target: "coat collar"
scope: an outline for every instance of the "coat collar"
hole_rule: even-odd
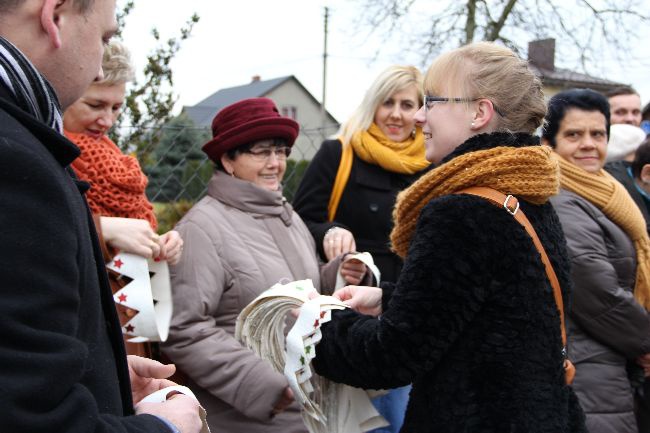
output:
[[[41,122],[28,113],[20,109],[14,102],[12,97],[4,88],[0,86],[0,108],[16,119],[20,123],[43,144],[46,148],[63,167],[66,167],[81,154],[79,148],[62,135],[47,125]]]
[[[292,211],[292,207],[283,196],[281,191],[270,191],[259,187],[251,182],[234,177],[227,174],[220,170],[216,170],[208,185],[208,195],[227,205],[245,212],[250,213],[257,214],[261,216],[271,216],[280,217],[287,226],[291,225]]]
[[[518,147],[533,146],[541,144],[539,138],[530,134],[525,133],[494,132],[490,133],[479,134],[471,137],[459,146],[442,160],[441,165],[459,156],[471,152],[490,149],[498,146]]]

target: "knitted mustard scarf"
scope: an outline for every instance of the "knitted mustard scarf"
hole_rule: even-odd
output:
[[[588,172],[556,155],[555,157],[559,162],[561,173],[560,183],[562,187],[582,197],[594,205],[604,213],[606,217],[619,226],[629,237],[633,242],[637,256],[637,272],[634,292],[635,298],[645,309],[650,310],[650,242],[647,231],[646,223],[642,214],[624,186],[603,169],[595,173]]]
[[[552,150],[546,146],[527,146],[519,148],[500,146],[494,148],[472,152],[460,155],[424,175],[417,181],[398,195],[393,215],[394,225],[391,235],[392,248],[401,258],[405,257],[416,226],[417,220],[422,209],[430,200],[473,186],[489,187],[535,204],[543,204],[553,195],[557,194],[559,189],[559,175],[557,162],[550,157]]]
[[[355,154],[364,161],[374,165],[378,165],[384,169],[391,172],[405,174],[414,174],[431,165],[425,158],[424,136],[420,128],[416,128],[416,133],[415,138],[410,138],[401,142],[395,142],[386,137],[379,127],[374,123],[366,130],[355,133],[350,140],[350,142]]]

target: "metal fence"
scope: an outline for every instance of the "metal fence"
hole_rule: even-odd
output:
[[[135,154],[149,180],[146,193],[149,199],[154,205],[159,224],[159,232],[169,231],[175,224],[192,206],[196,202],[206,194],[208,182],[214,170],[213,164],[201,150],[201,146],[211,137],[210,130],[181,123],[176,124],[172,123],[160,130],[151,132],[158,137],[154,145],[146,146],[138,150]],[[331,125],[325,128],[302,128],[288,161],[283,183],[284,195],[291,201],[307,166],[324,139],[336,132],[338,125]]]

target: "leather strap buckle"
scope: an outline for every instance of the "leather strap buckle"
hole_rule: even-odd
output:
[[[514,216],[518,211],[520,206],[518,201],[515,197],[511,195],[507,195],[503,203],[503,208],[509,213]],[[513,204],[509,204],[511,200],[515,200]]]

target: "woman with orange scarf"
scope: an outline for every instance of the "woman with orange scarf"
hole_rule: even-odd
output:
[[[576,368],[574,387],[587,417],[587,426],[590,433],[634,433],[648,431],[636,426],[634,394],[643,392],[644,375],[650,375],[650,246],[643,215],[623,185],[603,170],[606,154],[610,121],[609,104],[604,96],[592,90],[575,89],[560,92],[550,100],[543,142],[554,148],[560,168],[561,193],[550,200],[556,209],[566,236],[572,268],[573,300],[567,323],[569,356]]]
[[[179,261],[182,250],[183,242],[177,232],[171,231],[159,236],[156,232],[157,222],[152,206],[145,194],[147,180],[136,158],[124,154],[106,134],[118,117],[125,98],[126,83],[132,79],[134,74],[129,52],[123,44],[113,41],[106,46],[102,65],[104,73],[104,81],[92,83],[82,97],[69,107],[64,114],[64,130],[66,136],[80,148],[81,154],[72,164],[72,168],[80,179],[90,183],[90,189],[85,193],[88,204],[94,216],[106,262],[110,261],[117,250],[168,261],[171,265]],[[150,357],[149,347],[142,344],[126,343],[127,353]],[[115,291],[121,286],[112,274],[111,284]],[[122,322],[129,321],[128,317],[120,317]]]
[[[392,66],[382,72],[367,91],[361,104],[340,130],[336,139],[325,140],[308,168],[296,194],[293,204],[314,237],[322,258],[327,261],[340,254],[356,250],[370,252],[381,273],[382,280],[397,281],[403,261],[389,249],[389,235],[392,228],[391,214],[397,194],[416,180],[430,165],[424,154],[424,139],[421,129],[415,125],[414,116],[422,102],[422,79],[420,71],[412,66]],[[387,396],[375,398],[375,405],[392,426],[374,432],[397,432],[401,426],[408,398],[409,386],[391,391]]]

